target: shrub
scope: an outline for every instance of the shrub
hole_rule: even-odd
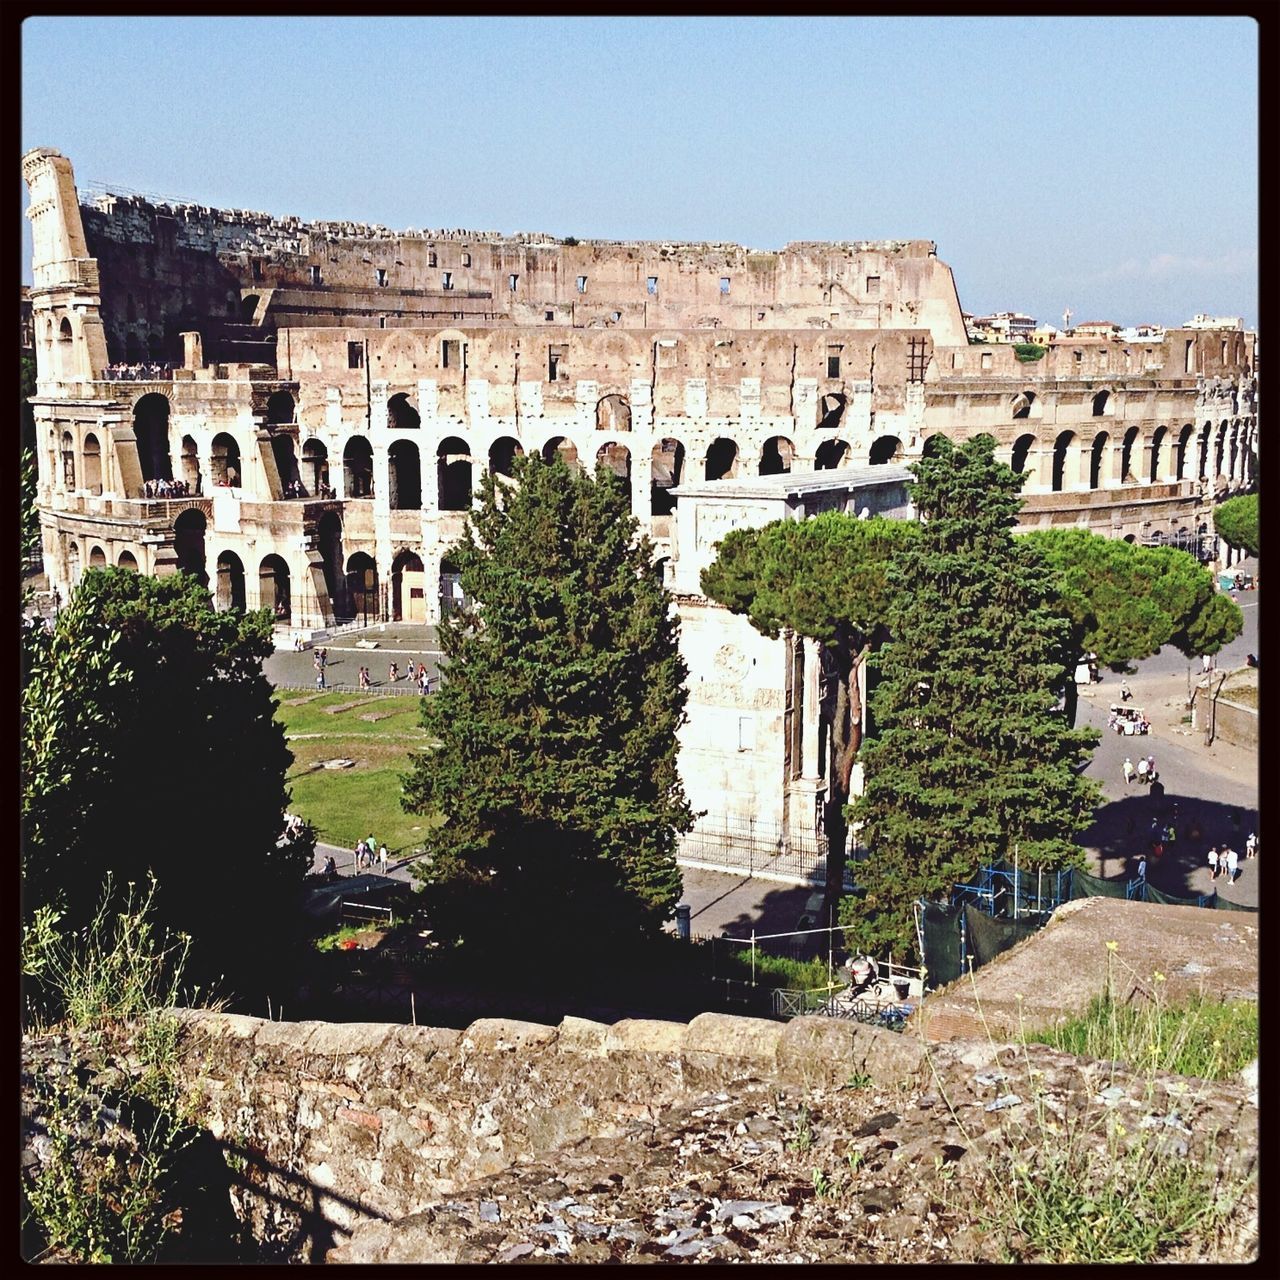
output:
[[[1046,354],[1047,348],[1034,343],[1018,343],[1013,346],[1015,357],[1021,362],[1034,362],[1039,360]]]

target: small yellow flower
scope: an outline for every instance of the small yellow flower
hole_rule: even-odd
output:
[[[1160,983],[1165,981],[1165,976],[1162,972],[1156,971],[1153,977],[1153,982]]]
[[[1127,1130],[1123,1124],[1117,1123],[1115,1127],[1117,1136],[1123,1137],[1127,1134]]]
[[[1109,940],[1106,943],[1107,950],[1115,952],[1118,948],[1118,943],[1113,940]]]

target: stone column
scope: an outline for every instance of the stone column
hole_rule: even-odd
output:
[[[647,530],[651,516],[651,497],[652,453],[641,449],[633,449],[631,459],[631,500],[632,512]]]
[[[373,445],[373,508],[376,525],[389,519],[390,508],[390,481],[389,448],[385,443],[380,442]]]

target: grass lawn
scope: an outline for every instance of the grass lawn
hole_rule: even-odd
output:
[[[403,855],[420,846],[427,832],[439,823],[438,817],[406,814],[400,807],[400,775],[409,770],[409,752],[423,749],[428,741],[418,722],[419,698],[406,696],[360,696],[347,692],[316,694],[288,690],[277,692],[278,717],[284,725],[294,762],[287,777],[292,796],[290,809],[312,823],[322,841],[349,847],[372,832],[379,841],[385,840],[391,856]],[[343,757],[356,761],[355,768],[344,770],[313,768],[322,761]]]

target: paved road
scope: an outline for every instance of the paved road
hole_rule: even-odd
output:
[[[435,628],[424,624],[388,623],[338,635],[330,642],[321,644],[328,650],[326,687],[359,689],[359,667],[369,666],[373,689],[409,694],[418,693],[414,682],[402,678],[393,685],[388,680],[389,663],[395,659],[403,674],[409,660],[424,663],[433,677],[438,677],[440,653]],[[264,660],[264,672],[273,685],[315,686],[314,650],[280,650]]]

